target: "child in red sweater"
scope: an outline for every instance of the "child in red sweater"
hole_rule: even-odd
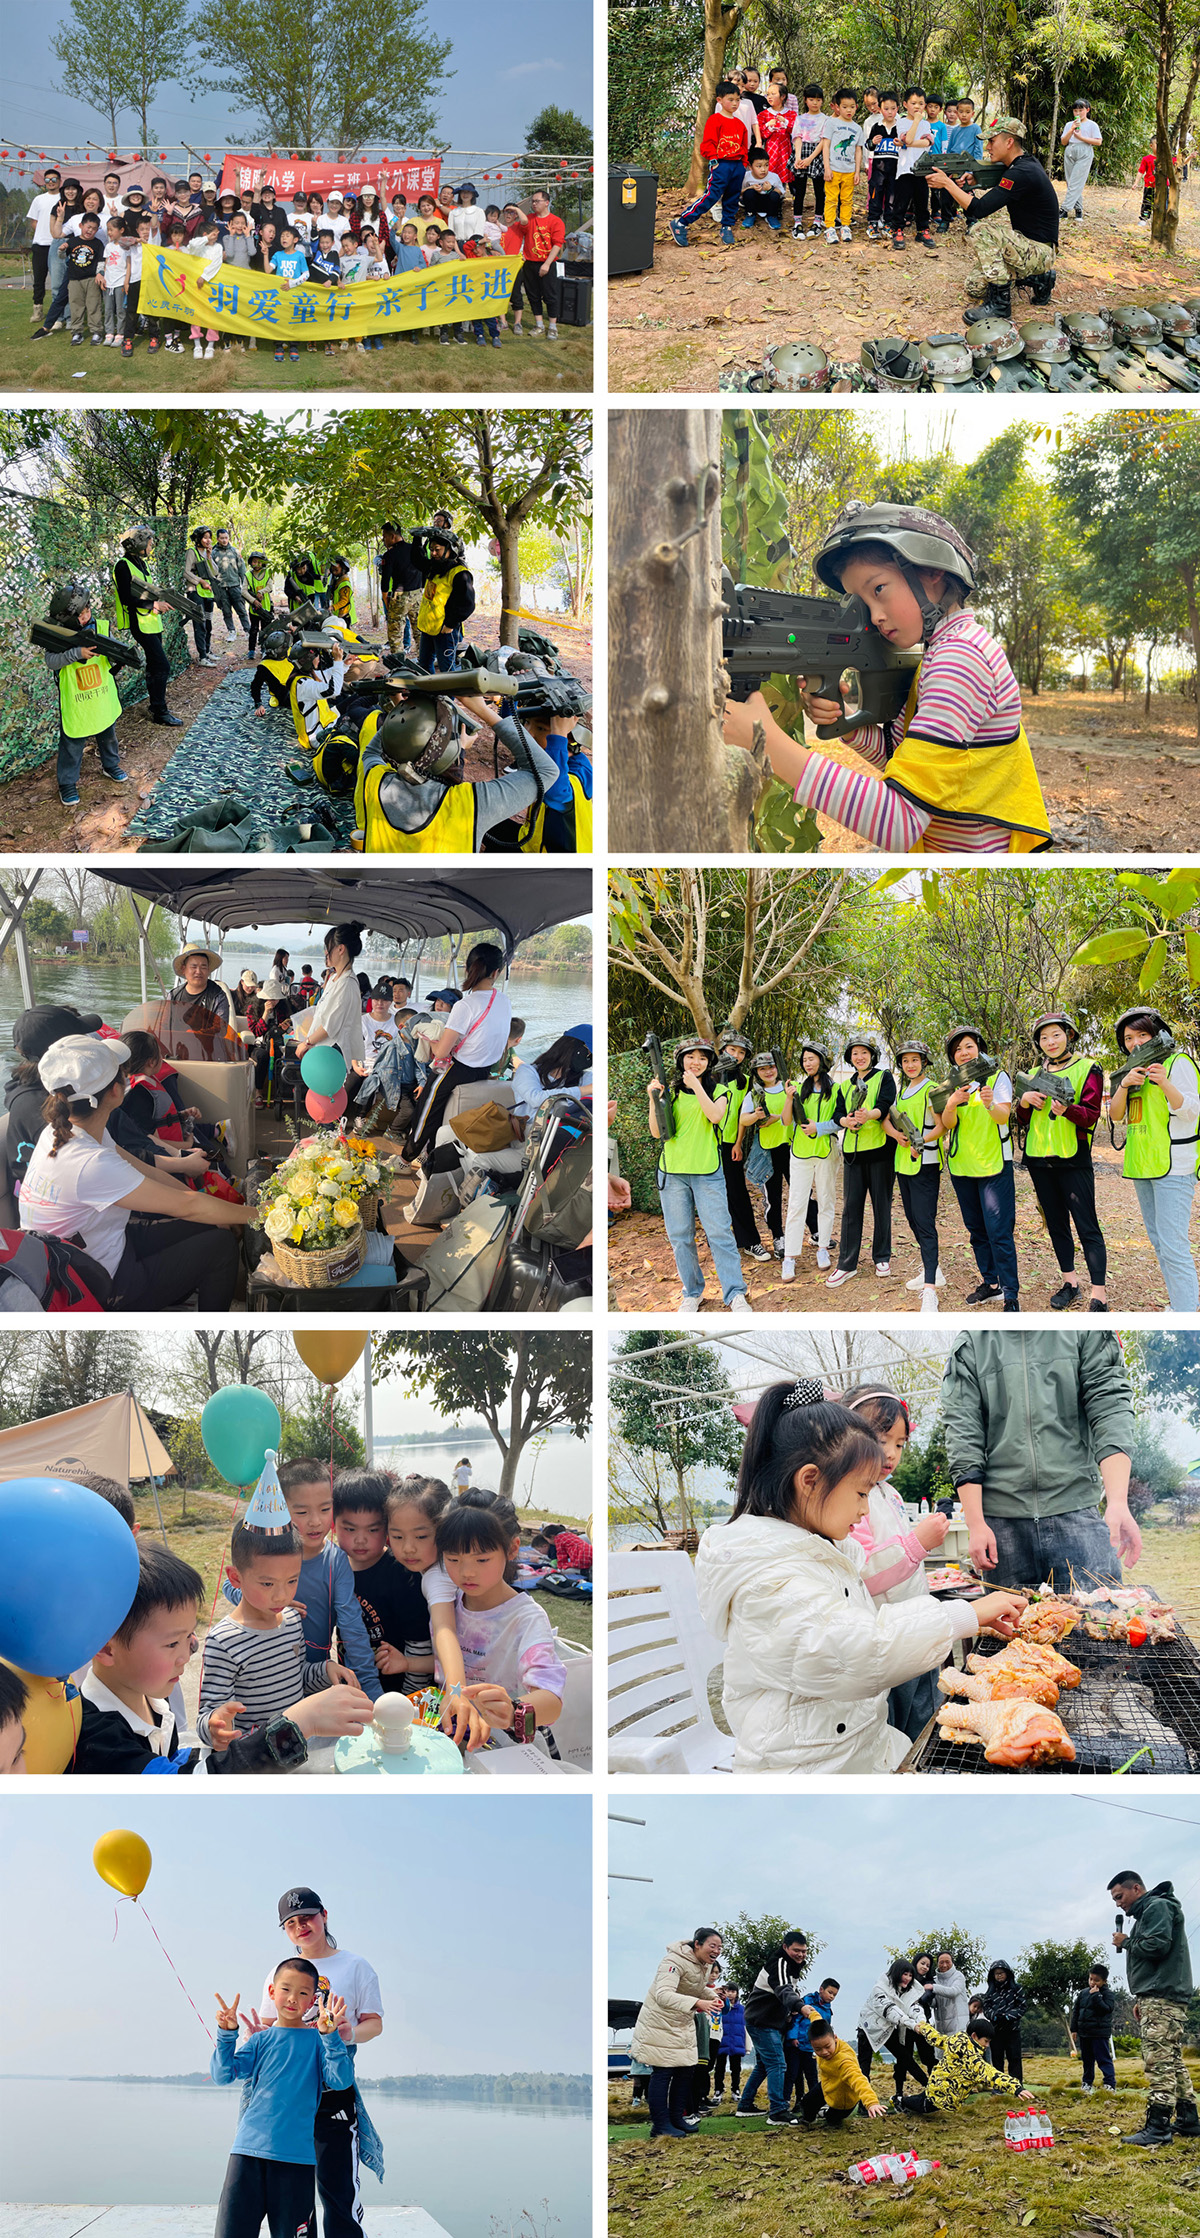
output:
[[[723,244],[732,247],[749,150],[749,135],[746,125],[736,114],[741,96],[738,86],[725,80],[716,89],[717,109],[705,125],[700,152],[711,162],[705,192],[669,224],[673,238],[682,248],[689,245],[688,227],[720,200]]]

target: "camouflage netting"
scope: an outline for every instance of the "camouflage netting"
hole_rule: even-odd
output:
[[[620,1146],[620,1173],[631,1185],[633,1209],[655,1213],[661,1208],[656,1178],[658,1150],[647,1126],[648,1097],[645,1090],[650,1076],[646,1059],[640,1050],[609,1057],[609,1097],[616,1100],[616,1113],[610,1130]],[[662,1039],[663,1056],[668,1066],[680,1042],[691,1035]]]
[[[28,643],[29,624],[48,615],[51,593],[67,579],[87,584],[96,596],[95,617],[104,633],[127,638],[114,624],[112,568],[120,554],[120,539],[134,524],[134,515],[106,521],[93,514],[90,519],[58,501],[0,493],[0,784],[31,771],[55,755],[58,741],[58,691],[41,651]],[[187,545],[186,522],[175,517],[156,519],[156,567],[165,586],[181,591]],[[189,644],[183,617],[172,612],[164,616],[163,641],[173,676],[188,666]],[[123,707],[147,697],[143,672],[123,668],[116,678]]]

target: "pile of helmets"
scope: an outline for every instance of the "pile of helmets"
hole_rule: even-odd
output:
[[[1044,310],[1021,323],[1005,318],[974,318],[961,334],[931,334],[919,342],[890,335],[864,342],[858,363],[839,362],[811,342],[783,342],[768,352],[760,368],[735,368],[720,374],[720,388],[798,394],[836,391],[974,393],[1000,391],[1072,393],[1200,393],[1200,297],[1158,299],[1143,307],[1132,303],[1063,315]]]

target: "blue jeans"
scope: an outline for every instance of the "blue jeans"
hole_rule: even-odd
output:
[[[681,223],[686,227],[700,217],[717,202],[721,201],[721,223],[731,229],[737,218],[745,174],[745,166],[738,161],[725,160],[713,163],[710,169],[706,188],[702,195],[681,213]]]
[[[1189,1242],[1189,1227],[1196,1177],[1189,1174],[1169,1174],[1160,1179],[1135,1179],[1133,1183],[1142,1218],[1166,1285],[1169,1311],[1195,1314],[1200,1306],[1200,1288]]]
[[[998,1560],[995,1570],[985,1573],[988,1589],[1035,1585],[1048,1581],[1061,1592],[1071,1591],[1072,1573],[1086,1592],[1101,1583],[1121,1583],[1121,1570],[1098,1506],[1091,1506],[1056,1517],[1030,1518],[996,1517],[988,1515],[986,1489],[983,1500],[985,1518],[995,1540]]]
[[[786,2064],[782,2032],[775,2029],[748,2030],[756,2054],[754,2067],[738,2101],[738,2111],[753,2111],[755,2097],[763,2079],[767,2082],[769,2112],[777,2115],[785,2112]]]
[[[448,672],[454,668],[456,655],[455,633],[445,632],[435,636],[422,633],[419,642],[418,659],[421,667],[428,673]]]
[[[84,751],[90,740],[83,737],[70,737],[60,728],[56,775],[60,792],[69,794],[77,791],[82,767]],[[109,727],[96,734],[94,741],[104,773],[110,777],[123,774],[118,743],[114,729]]]
[[[938,1669],[933,1669],[890,1689],[888,1697],[888,1722],[912,1741],[916,1741],[933,1714],[941,1699],[937,1687]]]
[[[1080,2033],[1077,2039],[1082,2063],[1082,2080],[1085,2085],[1093,2085],[1095,2070],[1098,2065],[1102,2081],[1115,2089],[1115,2072],[1111,2044],[1108,2038],[1103,2036]]]
[[[732,1229],[722,1170],[706,1176],[658,1172],[658,1181],[665,1227],[686,1297],[698,1299],[704,1294],[705,1278],[695,1245],[695,1226],[697,1218],[703,1228],[726,1306],[734,1296],[745,1293],[746,1286]]]
[[[1014,1238],[1015,1210],[1015,1184],[1013,1164],[1007,1162],[996,1175],[981,1178],[950,1175],[981,1278],[987,1285],[998,1285],[1007,1301],[1019,1298],[1019,1277]]]

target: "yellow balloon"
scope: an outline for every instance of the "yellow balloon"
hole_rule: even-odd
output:
[[[101,1879],[127,1897],[137,1898],[145,1887],[151,1871],[152,1859],[148,1844],[139,1836],[130,1830],[114,1829],[99,1837],[93,1849],[93,1864]]]
[[[62,1774],[70,1762],[79,1738],[82,1719],[82,1702],[78,1694],[68,1701],[64,1681],[32,1674],[10,1663],[6,1666],[14,1671],[26,1687],[27,1699],[22,1718],[26,1737],[25,1754],[26,1770],[32,1774]]]
[[[336,1385],[347,1375],[362,1355],[367,1341],[366,1332],[342,1331],[310,1331],[293,1331],[293,1343],[300,1358],[318,1380],[328,1385]]]

